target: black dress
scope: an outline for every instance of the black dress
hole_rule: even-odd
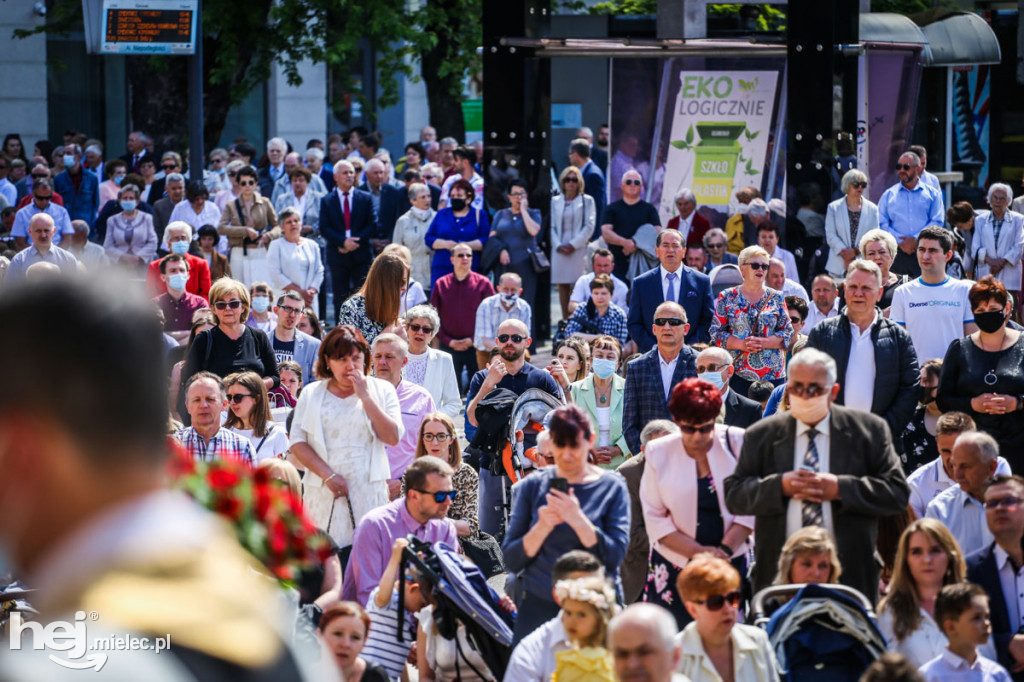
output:
[[[900,456],[904,474],[908,476],[922,466],[934,460],[939,456],[936,439],[926,429],[925,423],[926,407],[918,404],[902,436],[904,451]]]
[[[1024,411],[1019,410],[1008,414],[984,414],[973,411],[970,399],[987,392],[1017,396],[1024,394],[1024,333],[1014,345],[1004,350],[994,352],[982,350],[968,336],[952,342],[946,353],[940,375],[937,397],[938,406],[943,412],[960,411],[969,414],[976,422],[978,429],[986,432],[998,441],[1001,455],[1007,459],[1013,472],[1024,472]]]

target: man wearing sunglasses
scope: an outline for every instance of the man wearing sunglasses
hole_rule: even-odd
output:
[[[896,168],[899,182],[885,190],[878,202],[879,227],[892,234],[897,240],[899,247],[891,268],[892,272],[918,277],[921,271],[916,258],[916,239],[921,230],[930,225],[944,225],[944,210],[942,194],[921,181],[918,172],[921,163],[920,156],[909,151],[900,156]]]
[[[313,368],[316,363],[321,340],[303,332],[297,328],[304,306],[304,299],[297,291],[287,290],[278,298],[274,311],[278,321],[270,339],[278,365],[285,361],[290,360],[297,362],[302,369],[302,377],[307,383],[314,380]]]
[[[713,384],[717,388],[722,399],[722,410],[717,422],[745,429],[760,419],[763,411],[760,404],[730,389],[729,382],[735,372],[731,353],[717,346],[710,346],[698,354],[696,362],[697,377]]]
[[[873,603],[877,600],[878,565],[870,560],[875,548],[879,519],[904,511],[910,494],[886,422],[875,415],[833,404],[840,388],[835,360],[817,349],[808,348],[793,356],[790,363],[787,390],[792,410],[758,422],[747,429],[735,472],[724,481],[726,503],[731,513],[755,516],[755,564],[752,575],[754,591],[767,587],[774,579],[781,549],[788,536],[808,525],[824,527],[835,539],[844,569],[840,582],[861,591]]]
[[[390,559],[395,540],[412,535],[426,543],[443,542],[452,547],[459,547],[456,526],[446,515],[457,494],[451,479],[454,472],[448,463],[437,457],[427,455],[414,460],[405,471],[406,495],[368,512],[358,524],[354,533],[351,555],[343,583],[342,599],[365,604],[371,592],[378,585]]]
[[[629,263],[629,256],[637,250],[637,245],[633,238],[642,226],[650,224],[660,228],[660,219],[654,206],[643,200],[643,183],[640,173],[634,169],[630,169],[622,175],[621,188],[622,198],[607,205],[601,216],[601,234],[614,256],[614,274],[625,281]]]
[[[1019,669],[1024,663],[1024,635],[1020,631],[1023,616],[1017,586],[1024,578],[1024,549],[1024,478],[1018,475],[997,475],[988,481],[984,493],[985,516],[988,529],[995,541],[967,559],[967,579],[981,586],[989,596],[991,627],[999,663],[1009,670]],[[1012,679],[1021,680],[1021,673],[1017,672]]]

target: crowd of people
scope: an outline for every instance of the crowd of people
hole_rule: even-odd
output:
[[[9,134],[0,151],[0,319],[0,353],[19,360],[0,375],[0,464],[0,546],[49,614],[115,602],[126,582],[96,596],[109,571],[145,573],[176,558],[202,584],[249,562],[208,520],[163,488],[164,436],[193,461],[229,460],[275,471],[331,552],[301,591],[298,616],[317,631],[318,655],[302,649],[267,616],[275,602],[249,572],[236,589],[182,638],[196,672],[212,662],[298,674],[310,657],[347,679],[504,680],[775,680],[784,668],[765,632],[750,623],[752,594],[773,585],[838,584],[857,590],[873,606],[889,650],[866,678],[945,680],[958,671],[982,679],[1024,679],[1024,555],[1024,346],[1019,317],[1024,220],[1007,184],[990,186],[987,211],[959,202],[949,208],[919,146],[898,157],[898,182],[872,204],[865,173],[849,169],[827,206],[814,186],[796,188],[795,213],[751,187],[737,189],[728,217],[700,206],[690,188],[677,190],[672,218],[663,225],[636,169],[621,169],[615,201],[607,201],[607,125],[597,135],[583,127],[544,188],[507,173],[502,186],[485,185],[479,149],[426,129],[393,160],[379,134],[360,129],[295,150],[281,137],[267,141],[263,155],[246,140],[211,152],[201,173],[139,131],[129,136],[123,157],[106,158],[103,144],[70,130],[59,148],[40,141],[30,158],[19,136]],[[405,558],[417,540],[459,551],[507,597],[492,606],[513,616],[511,653],[502,669]],[[548,363],[535,327],[540,284],[551,281],[562,315]],[[258,654],[242,651],[213,621],[234,609],[242,636],[267,644]],[[546,404],[522,434],[508,429],[517,404]],[[127,627],[146,632],[160,621],[117,610]],[[188,552],[212,546],[208,560]],[[68,575],[82,561],[86,578]]]

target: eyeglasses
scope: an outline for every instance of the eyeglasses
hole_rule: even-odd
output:
[[[770,268],[768,263],[745,263],[745,265],[756,271],[757,270],[761,270],[766,271]]]
[[[227,394],[227,400],[235,404],[240,404],[244,398],[254,398],[254,394]]]
[[[516,198],[523,198],[527,196],[526,193],[522,192],[519,192],[515,193],[510,193],[509,197]]]
[[[913,169],[917,167],[909,164],[897,164],[896,168],[897,170],[901,170],[908,171]]]
[[[286,313],[294,315],[299,315],[302,313],[302,309],[284,305],[279,305],[278,309]]]
[[[725,248],[725,243],[710,243],[706,245],[708,249],[716,249]]]
[[[703,605],[710,611],[718,611],[727,603],[734,608],[739,606],[742,596],[740,591],[736,590],[723,595],[711,595],[705,600],[701,601],[695,600],[694,603]]]
[[[422,325],[413,323],[408,325],[408,328],[414,332],[421,332],[427,334],[431,334],[434,330],[432,326],[426,325]]]
[[[438,443],[442,443],[448,440],[452,436],[447,433],[439,433],[435,434],[429,433],[423,433],[423,440],[426,442],[430,442],[437,441]]]
[[[457,254],[453,254],[453,257],[456,258],[464,259],[468,259],[472,258],[472,254],[459,253]]]
[[[653,322],[654,325],[659,327],[667,325],[674,327],[678,327],[683,325],[686,323],[682,320],[677,318],[655,318]]]
[[[497,336],[498,343],[507,343],[510,339],[513,343],[518,344],[524,341],[526,337],[516,334],[504,334]]]
[[[984,505],[987,510],[994,510],[1000,507],[1005,508],[1014,508],[1020,505],[1024,500],[1018,497],[1010,495],[1004,497],[985,501]]]
[[[691,435],[698,433],[706,435],[712,432],[715,426],[715,422],[711,422],[698,427],[689,425],[679,424],[678,425],[680,429],[684,434]]]
[[[791,383],[787,385],[787,392],[792,395],[803,398],[816,398],[828,392],[832,387],[819,384],[811,384],[807,385]]]
[[[563,183],[577,183],[579,182],[578,178],[574,175],[568,175],[563,181]]]
[[[233,310],[241,308],[242,302],[239,300],[233,300],[231,301],[218,301],[214,303],[214,307],[218,310],[224,310],[229,308]]]
[[[241,186],[255,186],[257,183],[253,181],[240,181],[239,184]]]
[[[867,182],[856,181],[850,183],[850,186],[854,188],[860,188],[862,189],[867,187]]]
[[[708,365],[707,366],[697,365],[696,368],[697,373],[712,372],[719,372],[729,365]]]
[[[642,185],[642,181],[641,180],[631,179],[627,179],[623,181],[624,186],[625,185],[634,185],[638,186]]]
[[[424,495],[432,496],[435,502],[439,504],[443,503],[446,498],[450,498],[453,503],[458,495],[458,490],[440,491],[432,492],[416,489],[412,489]]]

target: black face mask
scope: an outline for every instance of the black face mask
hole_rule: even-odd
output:
[[[920,387],[921,394],[920,403],[923,405],[928,405],[936,400],[937,387],[925,387]]]
[[[451,198],[451,208],[455,211],[461,211],[465,209],[467,204],[466,200],[461,198]]]
[[[994,333],[1000,329],[1006,322],[1006,318],[1003,311],[996,311],[977,313],[974,316],[975,323],[982,332],[989,333]]]

